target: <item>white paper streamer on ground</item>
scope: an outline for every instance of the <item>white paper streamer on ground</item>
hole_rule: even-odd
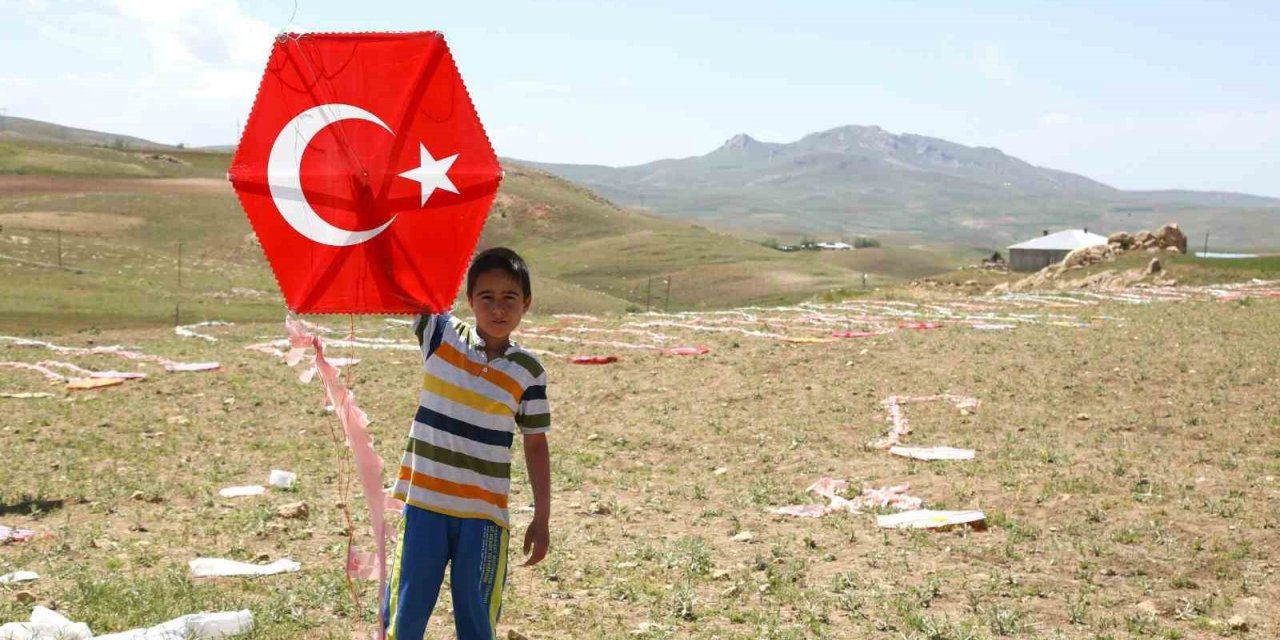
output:
[[[11,623],[0,626],[0,640],[217,640],[234,637],[252,631],[254,625],[251,612],[247,610],[227,612],[188,614],[153,627],[94,636],[86,624],[73,622],[59,613],[38,605],[32,612],[28,623]]]
[[[219,491],[220,497],[229,498],[255,496],[265,494],[266,488],[260,485],[251,485],[249,486],[237,486],[224,488]]]
[[[814,504],[786,506],[770,509],[770,513],[803,517],[818,517],[837,512],[860,513],[863,509],[875,507],[881,508],[888,507],[904,511],[920,509],[922,505],[922,499],[907,494],[909,486],[905,484],[874,489],[864,489],[861,494],[851,499],[846,499],[838,494],[847,491],[848,485],[846,481],[823,477],[805,489],[808,493],[829,499],[827,505]]]
[[[909,423],[902,410],[902,405],[910,403],[917,403],[944,400],[952,402],[958,411],[976,411],[980,405],[980,401],[972,397],[947,394],[929,396],[890,396],[881,401],[887,413],[886,420],[893,424],[884,437],[870,443],[866,446],[878,449],[887,449],[900,444],[901,438],[910,433]]]
[[[27,623],[11,623],[0,625],[0,640],[87,640],[93,637],[89,627],[83,623],[74,623],[59,613],[42,606],[35,606]]]
[[[979,510],[951,511],[922,510],[903,513],[877,516],[877,525],[882,528],[913,529],[939,528],[967,524],[977,524],[985,521],[985,514]]]
[[[943,446],[929,447],[916,447],[892,446],[888,451],[893,454],[913,459],[930,461],[935,460],[969,460],[975,458],[975,452],[970,449],[963,449]]]
[[[0,576],[0,584],[13,584],[37,580],[39,576],[37,573],[29,571],[18,571]]]
[[[62,346],[47,342],[11,336],[0,336],[0,342],[7,342],[15,346],[24,347],[35,347],[47,349],[66,355],[82,356],[87,355],[112,355],[125,358],[130,360],[154,362],[163,366],[167,371],[205,371],[219,368],[217,363],[181,363],[163,357],[125,349],[118,345],[87,348],[71,347]]]
[[[218,558],[198,558],[189,562],[192,577],[262,576],[288,572],[294,572],[299,571],[301,567],[300,563],[285,558],[266,565],[260,565]]]
[[[177,336],[201,339],[210,342],[218,342],[218,338],[193,331],[193,329],[204,327],[219,326],[234,326],[232,322],[227,322],[214,320],[194,324],[174,327],[174,331]]]
[[[18,542],[26,542],[34,538],[36,534],[33,531],[24,529],[17,529],[2,525],[0,525],[0,544],[11,541]]]
[[[38,363],[39,366],[46,367],[52,369],[57,368],[66,370],[81,377],[98,378],[143,379],[147,377],[145,373],[137,372],[101,371],[95,371],[83,368],[72,363],[48,360]]]
[[[146,629],[139,629],[102,636],[94,636],[93,640],[217,640],[241,635],[252,631],[254,626],[252,614],[247,610],[227,612],[189,614]]]
[[[297,478],[295,473],[283,470],[274,469],[270,471],[268,482],[269,485],[275,488],[288,489],[292,488]]]

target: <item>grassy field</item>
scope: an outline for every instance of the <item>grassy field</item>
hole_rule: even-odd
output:
[[[1277,637],[1280,628],[1264,603],[1280,601],[1274,533],[1280,511],[1280,300],[1192,302],[1023,311],[1065,313],[1089,324],[1087,328],[1034,324],[990,334],[956,327],[816,345],[666,328],[671,344],[707,344],[712,353],[691,359],[628,350],[610,367],[577,367],[547,356],[555,408],[553,552],[543,566],[511,569],[503,626],[536,638],[1136,638]],[[220,343],[178,339],[165,330],[137,330],[52,336],[65,345],[124,343],[177,359],[222,361],[219,373],[168,374],[146,365],[150,379],[96,392],[59,392],[33,374],[0,370],[0,391],[53,390],[50,400],[2,400],[6,417],[0,431],[0,522],[45,532],[47,539],[0,548],[0,571],[35,570],[44,578],[21,587],[0,587],[0,621],[25,620],[29,608],[14,597],[20,589],[103,632],[152,623],[197,610],[250,608],[260,627],[250,638],[350,638],[356,619],[369,620],[370,588],[361,613],[353,610],[342,575],[345,540],[336,470],[343,450],[330,437],[337,420],[321,409],[318,386],[302,386],[278,360],[240,347],[283,334],[274,323],[213,329]],[[906,483],[931,508],[985,509],[989,528],[936,533],[877,530],[872,515],[831,515],[816,521],[769,515],[769,507],[806,502],[804,487],[823,475],[846,479],[856,488]],[[338,350],[364,359],[349,372],[384,457],[395,461],[415,402],[412,352]],[[880,401],[891,394],[924,395],[944,392],[976,396],[983,406],[971,416],[943,404],[907,405],[914,444],[945,444],[978,450],[971,462],[922,463],[862,448],[887,428]],[[593,338],[636,341],[627,324],[661,316],[606,316],[595,322],[533,316],[524,343],[564,354],[602,350],[545,339],[575,325],[594,330]],[[185,562],[197,556],[300,560],[303,572],[260,579],[191,580]],[[297,471],[298,489],[234,501],[215,496],[223,486],[262,483],[273,467]],[[530,497],[518,462],[514,540],[520,540]],[[312,508],[306,520],[277,519],[276,506],[302,499]],[[747,329],[803,333],[758,310]],[[404,339],[406,331],[366,320],[358,325],[362,335]],[[53,354],[0,346],[0,359],[33,361]],[[127,369],[133,364],[100,356],[75,360],[86,367]],[[431,626],[447,638],[451,633],[447,602]]]
[[[919,640],[1280,637],[1267,603],[1280,602],[1275,534],[1280,518],[1280,299],[1046,307],[892,286],[947,270],[968,258],[964,249],[895,247],[846,253],[780,253],[731,235],[625,211],[569,183],[510,166],[483,242],[516,244],[535,264],[535,309],[519,339],[546,354],[553,407],[553,553],[537,568],[512,567],[502,627],[532,638],[895,638]],[[338,472],[345,453],[317,385],[305,386],[277,359],[242,347],[283,336],[283,304],[236,201],[220,176],[227,156],[207,153],[153,167],[134,152],[3,141],[28,157],[0,169],[0,333],[32,335],[68,346],[124,345],[182,361],[220,361],[217,373],[178,373],[109,356],[69,357],[0,341],[0,361],[70,360],[85,368],[145,371],[150,378],[99,391],[69,392],[28,371],[0,368],[0,393],[50,392],[49,399],[0,398],[0,524],[37,530],[41,539],[0,547],[0,572],[36,570],[40,581],[0,588],[0,622],[26,620],[32,603],[52,606],[101,633],[153,624],[199,610],[251,609],[258,624],[252,640],[345,639],[372,620],[373,588],[362,584],[360,607],[352,603],[343,573],[348,528],[338,503],[360,505]],[[877,530],[872,513],[798,520],[770,514],[771,507],[814,501],[803,490],[822,475],[845,479],[856,489],[904,484],[930,508],[984,509],[988,527],[928,533]],[[347,373],[384,457],[394,465],[415,405],[414,351],[339,349],[330,355],[362,357]],[[917,463],[863,447],[888,428],[880,402],[889,395],[974,395],[983,406],[969,415],[944,404],[907,405],[912,443],[976,449],[971,462]],[[963,309],[1005,303],[1013,331],[973,331],[949,320],[943,329],[812,344],[788,343],[765,335],[830,338],[811,318],[851,330],[895,326],[902,309]],[[1216,262],[1162,254],[1171,276],[1186,285],[1280,277],[1276,258]],[[257,562],[293,557],[303,572],[257,579],[191,580],[186,562],[201,555]],[[816,297],[832,301],[853,296],[889,315],[877,325],[848,307],[714,311],[744,304],[779,305]],[[298,472],[299,486],[256,498],[220,499],[218,488],[264,483],[271,468]],[[342,333],[405,341],[409,332],[377,318],[317,318]],[[173,335],[175,311],[179,321],[228,320],[213,343]],[[685,359],[622,346],[659,340],[662,346],[705,344],[711,353]],[[517,460],[513,541],[522,538],[530,495]],[[570,366],[566,354],[615,352],[622,361],[606,367]],[[955,270],[938,279],[987,287],[1009,276]],[[665,306],[668,281],[672,309],[703,309],[696,315],[643,315],[625,312]],[[447,595],[432,625],[436,636],[451,636]],[[277,518],[277,506],[306,501],[306,518]],[[1141,266],[1146,255],[1081,271]],[[891,289],[862,291],[861,273]]]
[[[281,317],[282,302],[263,256],[223,174],[230,159],[227,154],[167,151],[159,161],[142,152],[2,138],[0,142],[0,281],[0,331],[34,333],[59,330],[168,325],[214,319],[268,321]],[[534,264],[539,309],[544,312],[618,312],[655,306],[660,298],[662,308],[684,309],[796,302],[827,292],[860,286],[862,273],[869,271],[873,287],[955,267],[965,259],[953,253],[895,247],[842,256],[780,253],[743,238],[624,210],[575,185],[537,171],[510,165],[480,245],[513,244]]]

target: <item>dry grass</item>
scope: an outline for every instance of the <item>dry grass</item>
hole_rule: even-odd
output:
[[[623,349],[620,364],[578,368],[548,357],[555,411],[553,553],[541,567],[512,568],[503,625],[535,638],[1127,638],[1278,637],[1280,628],[1264,603],[1280,601],[1274,531],[1280,524],[1280,300],[1193,302],[1135,306],[1111,304],[1075,312],[1092,320],[1091,328],[1033,325],[995,334],[954,328],[816,345],[671,330],[678,343],[708,343],[711,354],[683,359]],[[217,328],[224,341],[212,345],[151,331],[64,335],[63,343],[128,343],[176,358],[222,360],[225,369],[215,374],[162,374],[117,388],[40,400],[1,400],[0,522],[47,531],[50,539],[0,549],[0,572],[30,568],[46,577],[24,589],[102,631],[155,622],[198,609],[250,607],[261,625],[254,638],[349,638],[354,615],[340,576],[344,548],[331,417],[319,408],[319,388],[299,386],[288,368],[239,346],[283,332],[275,325]],[[905,483],[931,507],[986,509],[991,527],[985,532],[905,533],[876,530],[871,515],[802,520],[770,516],[768,507],[806,501],[802,489],[822,474],[848,479],[853,487]],[[350,374],[385,457],[395,460],[415,399],[413,354],[370,350]],[[966,417],[943,405],[911,405],[912,443],[974,447],[976,461],[920,464],[861,447],[886,428],[879,403],[887,394],[972,394],[984,401],[980,412]],[[292,556],[305,564],[301,574],[195,583],[185,577],[185,562],[198,554],[240,558]],[[270,468],[292,469],[302,476],[297,492],[238,500],[216,498],[220,486],[262,482]],[[28,374],[0,370],[0,390],[44,390],[44,382]],[[314,507],[308,521],[276,520],[273,506],[302,498]],[[27,609],[2,587],[0,620],[26,619]],[[601,351],[529,336],[527,344],[563,353]],[[0,358],[32,361],[49,355],[5,346]],[[519,471],[513,505],[527,504],[530,496]],[[635,318],[609,317],[586,326],[614,329]],[[531,317],[531,329],[582,323]],[[447,604],[432,626],[448,637]],[[124,367],[118,360],[80,360],[86,365]],[[1247,630],[1226,625],[1232,615],[1244,615]],[[754,533],[750,543],[730,540],[743,530]],[[516,514],[515,541],[529,516]]]

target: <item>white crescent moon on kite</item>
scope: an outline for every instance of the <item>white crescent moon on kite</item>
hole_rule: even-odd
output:
[[[300,113],[282,127],[271,148],[267,169],[267,180],[272,199],[281,216],[294,230],[314,242],[337,247],[353,246],[370,240],[386,230],[396,219],[396,214],[379,226],[364,230],[349,230],[334,226],[320,217],[307,201],[301,185],[301,167],[302,157],[312,139],[326,127],[344,120],[362,120],[378,125],[389,133],[395,134],[381,119],[364,109],[348,104],[331,103],[312,107]],[[420,143],[420,166],[398,175],[419,182],[421,188],[420,203],[423,207],[436,189],[459,193],[446,174],[459,154],[436,161],[424,146]]]

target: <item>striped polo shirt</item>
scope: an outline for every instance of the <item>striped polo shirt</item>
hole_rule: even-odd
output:
[[[504,527],[508,526],[508,498],[510,479],[511,445],[516,432],[526,435],[548,432],[550,423],[545,370],[533,356],[513,342],[502,356],[488,361],[483,340],[474,328],[447,314],[420,316],[415,330],[421,338],[424,372],[417,410],[392,495],[412,506],[456,517],[488,519]],[[429,353],[433,334],[439,342],[433,353]]]

